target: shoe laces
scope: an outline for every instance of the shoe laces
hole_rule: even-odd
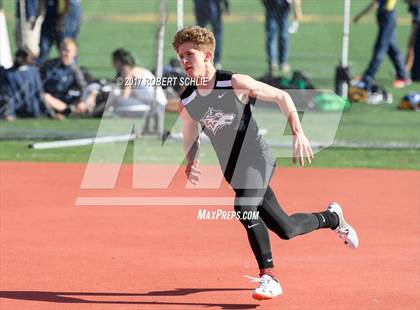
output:
[[[270,280],[274,280],[271,276],[269,277],[253,277],[246,275],[243,276],[251,280],[249,281],[252,282],[259,282],[260,284],[260,286],[259,287],[264,290],[267,290],[267,287],[270,281]]]
[[[347,236],[349,232],[349,229],[346,227],[338,227],[336,230],[338,235],[339,235],[340,238],[343,238]]]

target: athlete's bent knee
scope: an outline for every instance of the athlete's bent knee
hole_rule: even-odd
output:
[[[293,238],[298,235],[298,234],[297,230],[293,227],[289,228],[277,233],[277,234],[281,239],[285,240],[289,240]]]

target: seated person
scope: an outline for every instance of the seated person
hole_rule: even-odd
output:
[[[9,121],[13,120],[17,117],[38,117],[44,114],[46,111],[43,101],[43,96],[42,85],[38,68],[32,65],[32,54],[26,49],[18,49],[15,54],[15,59],[13,67],[7,70],[3,71],[3,76],[1,79],[2,97],[4,97],[5,103],[1,110],[2,117]]]
[[[175,82],[170,84],[170,88],[171,88],[180,96],[183,92],[185,90],[185,86],[181,85],[180,81],[182,77],[185,78],[187,77],[183,71],[181,64],[177,58],[171,58],[169,64],[165,65],[163,68],[163,76],[166,77],[172,77],[176,78]],[[163,87],[164,89],[167,87]]]
[[[172,57],[174,58],[171,58],[168,64],[163,67],[163,74],[170,73],[176,73],[180,75],[181,76],[186,76],[183,71],[182,66],[178,58]]]
[[[155,87],[153,83],[147,84],[147,80],[153,80],[155,77],[148,69],[136,66],[134,58],[130,52],[124,49],[116,49],[112,55],[112,63],[117,75],[117,79],[121,78],[122,83],[119,83],[120,90],[120,94],[114,97],[112,104],[115,108],[115,112],[125,110],[131,106],[136,106],[140,108],[144,105],[144,111],[151,109],[151,114],[163,116],[164,111],[167,100],[162,88],[161,86]]]
[[[77,55],[77,47],[75,41],[70,38],[65,38],[60,45],[60,57],[58,58],[46,61],[41,67],[41,77],[43,82],[43,86],[45,94],[45,102],[47,106],[63,116],[72,112],[78,114],[82,114],[86,112],[86,105],[82,99],[86,84],[84,78],[83,73],[75,62],[75,59]]]
[[[0,115],[2,115],[5,108],[7,102],[6,98],[5,79],[5,73],[6,69],[0,64]]]
[[[163,67],[163,77],[174,78],[174,82],[172,82],[166,87],[163,86],[164,91],[168,101],[166,105],[166,112],[179,112],[180,108],[182,105],[180,99],[181,94],[185,91],[186,87],[181,81],[182,78],[188,78],[183,71],[181,64],[177,58],[171,58],[168,64]]]

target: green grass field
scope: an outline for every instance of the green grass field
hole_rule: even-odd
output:
[[[158,1],[154,0],[137,1],[131,0],[90,0],[83,2],[83,20],[79,41],[80,51],[79,62],[98,77],[112,78],[114,74],[110,64],[110,54],[115,48],[122,47],[130,49],[136,56],[138,63],[149,68],[153,68],[154,39],[158,15]],[[303,70],[318,88],[333,89],[334,67],[338,64],[341,51],[342,1],[320,0],[305,0],[303,4],[304,19],[297,34],[291,36],[291,45],[289,61],[293,69]],[[413,112],[398,111],[396,107],[399,100],[407,91],[420,89],[419,82],[403,90],[395,90],[390,86],[392,79],[392,66],[386,59],[377,75],[377,80],[394,94],[394,104],[381,106],[353,105],[352,109],[344,114],[339,126],[336,139],[349,141],[383,143],[390,142],[420,143],[420,114]],[[225,17],[223,54],[222,63],[224,68],[258,77],[266,71],[264,44],[265,39],[263,7],[259,1],[249,0],[232,0],[231,14]],[[313,165],[332,167],[362,167],[419,169],[420,150],[379,150],[330,148],[318,154]],[[0,160],[84,162],[88,160],[91,147],[82,147],[47,151],[31,150],[26,147],[32,141],[24,140],[0,141]],[[55,131],[75,133],[94,134],[99,124],[99,120],[79,119],[69,119],[61,122],[42,120],[21,120],[11,123],[0,122],[1,136],[11,132],[29,132]],[[375,24],[374,15],[369,15],[357,25],[352,25],[350,41],[350,61],[352,74],[356,76],[362,73],[369,59],[377,28]],[[410,19],[403,2],[399,0],[398,7],[399,19],[398,38],[402,52],[405,53],[405,46],[410,27]],[[168,0],[168,9],[170,13],[166,29],[165,52],[165,61],[175,56],[171,48],[171,38],[176,29],[175,16],[175,0]],[[11,43],[13,48],[14,21],[12,16],[14,9],[14,0],[4,0]],[[153,155],[159,152],[160,144],[148,141],[143,160],[153,162]],[[194,24],[191,0],[185,2],[185,24]],[[202,154],[204,162],[214,162],[213,152],[205,147]],[[365,5],[365,1],[356,0],[351,3],[353,15]],[[269,127],[280,115],[272,115],[262,127]],[[131,143],[124,161],[131,162]],[[280,165],[288,165],[290,160],[281,158]],[[159,159],[169,163],[171,158],[163,158]],[[174,148],[181,148],[177,143]]]

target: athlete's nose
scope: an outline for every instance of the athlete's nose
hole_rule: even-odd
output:
[[[189,63],[189,61],[188,60],[184,58],[183,60],[182,58],[182,63],[184,67],[187,67]]]

